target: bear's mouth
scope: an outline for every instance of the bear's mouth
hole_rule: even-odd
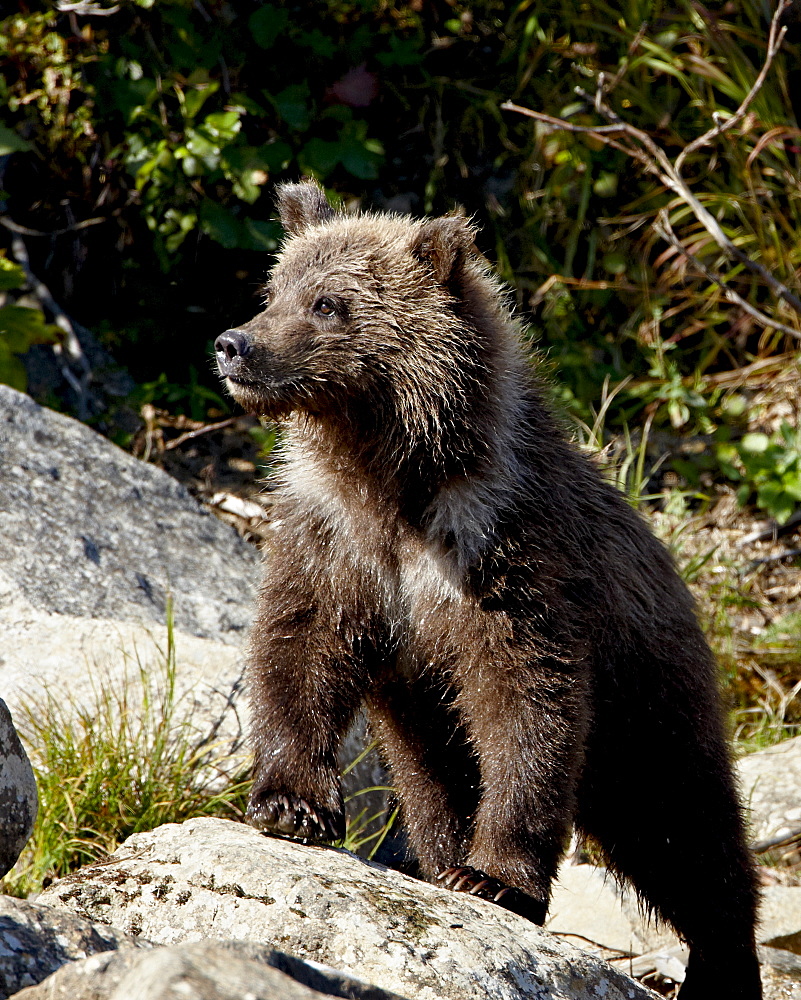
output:
[[[237,375],[228,374],[223,376],[228,384],[234,386],[244,387],[256,390],[262,385],[258,380]]]
[[[275,381],[249,377],[243,373],[234,375],[227,375],[225,379],[227,389],[236,402],[247,411],[274,421],[287,419],[297,407],[297,402],[294,398],[294,393],[288,393],[285,388],[282,392],[282,384]]]

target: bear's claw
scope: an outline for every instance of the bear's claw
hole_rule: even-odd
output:
[[[495,903],[526,918],[539,925],[544,923],[547,910],[547,905],[524,892],[503,882],[478,869],[468,866],[457,866],[445,870],[437,875],[437,879],[446,887],[457,892],[464,892]]]
[[[343,839],[345,831],[344,815],[334,813],[330,810],[310,805],[306,799],[289,793],[265,792],[252,794],[247,813],[248,822],[261,832],[294,838],[306,841],[334,841]]]

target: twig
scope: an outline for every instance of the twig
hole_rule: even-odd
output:
[[[755,530],[745,535],[737,541],[737,546],[740,547],[753,542],[768,539],[775,539],[778,535],[786,533],[792,530],[801,523],[801,511],[798,511],[790,517],[787,521],[780,525],[774,521],[767,528]]]
[[[763,840],[751,845],[751,851],[756,854],[761,854],[778,847],[788,846],[801,838],[801,827],[788,834],[781,835],[770,839]]]
[[[726,254],[760,277],[771,289],[777,297],[783,299],[801,315],[801,299],[760,264],[750,258],[731,241],[715,218],[691,191],[681,175],[680,170],[687,153],[706,144],[741,120],[763,84],[786,33],[786,27],[779,27],[780,18],[792,0],[781,0],[772,18],[765,62],[754,84],[737,110],[726,122],[716,122],[714,127],[695,140],[672,162],[664,151],[647,133],[624,121],[603,101],[601,91],[592,94],[575,87],[575,93],[613,124],[605,126],[577,126],[564,120],[527,109],[508,101],[501,105],[502,109],[517,112],[561,130],[591,135],[639,162],[646,171],[654,175],[683,201]],[[770,321],[769,325],[798,337],[798,332]]]
[[[85,870],[94,869],[128,862],[139,859],[150,851],[151,847],[147,847],[137,852],[124,858],[108,855],[102,859],[91,862],[84,866]]]
[[[70,13],[82,15],[107,16],[117,13],[121,8],[118,4],[108,8],[104,8],[91,0],[78,0],[78,2],[67,2],[67,0],[57,0],[55,6],[58,11],[64,13]]]
[[[736,304],[763,325],[780,331],[801,340],[801,332],[772,319],[751,305],[736,292],[728,286],[722,278],[713,272],[681,244],[670,225],[667,210],[661,209],[653,226],[657,234],[672,246],[686,258],[711,281],[720,287],[725,297]]]
[[[40,237],[53,237],[63,235],[106,222],[107,218],[99,217],[93,218],[81,221],[61,229],[50,231],[42,231],[29,228],[16,223],[7,216],[0,216],[0,225],[12,232],[22,235]]]
[[[676,159],[674,167],[676,173],[680,174],[684,161],[689,154],[703,147],[722,134],[730,129],[742,119],[764,83],[773,60],[780,48],[787,31],[787,26],[780,27],[780,20],[785,10],[789,8],[793,0],[781,0],[771,21],[765,61],[751,89],[737,110],[725,121],[716,121],[714,127],[691,142],[682,150]]]
[[[643,22],[629,45],[626,57],[621,62],[619,69],[610,81],[603,80],[603,93],[608,94],[612,92],[617,86],[625,74],[629,67],[630,60],[638,48],[647,31],[649,26],[647,22]],[[599,73],[599,82],[604,75],[603,73]]]
[[[178,447],[187,441],[207,433],[224,428],[233,424],[239,418],[236,416],[218,422],[205,425],[199,428],[186,432],[171,440],[165,443],[163,450],[167,451]]]
[[[794,549],[788,549],[772,555],[751,560],[747,563],[746,572],[759,566],[766,565],[771,563],[780,561],[786,558],[793,558],[801,556],[801,547]]]
[[[615,959],[628,959],[640,957],[638,953],[624,950],[613,946],[609,946],[595,940],[579,933],[566,931],[551,931],[554,936],[569,938],[576,938],[600,949],[606,952],[615,953]]]

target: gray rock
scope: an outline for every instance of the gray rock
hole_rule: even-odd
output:
[[[801,735],[770,747],[747,755],[736,762],[743,799],[749,811],[751,840],[759,847],[770,841],[778,840],[801,829]]]
[[[344,852],[265,837],[250,828],[224,820],[196,819],[130,837],[106,864],[61,879],[42,894],[40,901],[165,945],[217,937],[258,942],[327,966],[415,1000],[521,1000],[532,998],[555,1000],[637,1000],[653,995],[617,970],[495,905],[417,881]]]
[[[546,928],[638,978],[655,975],[666,981],[682,982],[689,952],[669,928],[645,917],[638,906],[636,897],[630,889],[621,887],[603,869],[588,865],[566,865],[560,869],[553,893]],[[775,885],[762,887],[757,936],[758,943],[767,946],[760,949],[760,960],[777,963],[776,955],[801,955],[801,887]],[[771,981],[773,993],[766,992],[765,997],[796,997],[795,991],[788,994],[786,981],[789,971],[775,970],[767,975],[766,983]]]
[[[575,865],[566,863],[561,866],[554,886],[546,924],[548,930],[563,936],[607,959],[618,953],[638,955],[671,946],[677,942],[676,935],[667,927],[647,918],[637,900],[635,893],[627,887],[621,887],[605,869],[587,864]]]
[[[0,384],[0,464],[3,487],[0,491],[0,570],[16,583],[22,597],[39,611],[82,617],[165,624],[168,595],[172,596],[175,626],[194,635],[239,644],[250,618],[259,557],[234,531],[202,508],[179,483],[160,470],[135,459],[81,423],[36,404],[27,396]]]
[[[90,922],[66,911],[60,911],[34,903],[0,895],[0,1000],[4,1000],[26,987],[38,984],[66,963],[98,953],[124,947],[147,947],[146,943],[128,938],[125,934],[106,926],[95,926]]]
[[[780,949],[801,955],[801,886],[784,886],[776,885],[764,887],[761,893],[760,920],[758,928],[758,941],[775,949]]]
[[[36,724],[44,713],[57,713],[61,726],[78,725],[79,713],[101,715],[101,706],[108,697],[135,718],[142,719],[142,704],[146,690],[152,705],[162,704],[168,681],[166,662],[168,642],[166,627],[41,613],[30,607],[11,614],[8,605],[2,607],[2,577],[0,573],[0,613],[5,643],[0,674],[4,694],[14,712],[20,733],[35,755],[37,745]],[[238,648],[227,643],[200,638],[182,631],[173,631],[175,659],[173,727],[186,726],[184,734],[192,744],[213,743],[213,757],[221,762],[223,773],[231,774],[246,763],[242,749],[244,722],[242,687],[243,657]]]
[[[310,964],[257,944],[227,941],[207,941],[157,948],[148,952],[129,950],[105,953],[64,966],[38,986],[26,989],[17,994],[15,1000],[133,1000],[244,1000],[317,1000],[321,997],[347,997],[356,1000],[403,1000],[396,995],[319,966]]]
[[[801,1000],[801,958],[787,951],[762,946],[758,948],[764,1000]],[[677,944],[631,959],[616,959],[611,964],[637,977],[649,977],[646,981],[659,984],[660,988],[683,982],[689,950],[684,946]]]
[[[640,980],[645,979],[649,982],[657,980],[666,985],[683,983],[686,976],[686,968],[689,957],[689,948],[679,943],[675,943],[635,957],[627,957],[621,956],[610,960],[612,964]]]
[[[23,740],[35,751],[36,741],[34,720],[50,700],[66,725],[77,722],[78,713],[89,711],[107,691],[125,699],[127,712],[136,714],[141,709],[144,677],[151,695],[157,702],[166,682],[165,661],[168,639],[166,626],[111,621],[40,612],[22,598],[0,570],[0,621],[5,642],[0,661],[0,679],[4,696],[13,711]],[[189,727],[185,735],[195,744],[208,743],[221,785],[248,766],[249,758],[245,740],[247,717],[243,684],[244,654],[236,646],[174,630],[176,711],[172,723]],[[380,792],[361,793],[363,789],[384,785],[386,776],[374,753],[367,756],[344,780],[348,818],[367,820],[384,809],[386,796]],[[343,769],[357,757],[364,744],[364,721],[362,717],[342,746],[341,763]],[[367,824],[365,836],[380,827],[380,819]],[[364,844],[364,852],[371,850],[371,843]]]
[[[758,949],[762,972],[763,1000],[801,1000],[801,958],[789,952],[768,947],[761,947]]]
[[[38,799],[36,783],[31,765],[14,727],[11,715],[4,701],[0,698],[0,878],[7,873],[16,862],[33,829],[38,809]]]

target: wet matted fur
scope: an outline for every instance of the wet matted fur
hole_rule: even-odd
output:
[[[255,773],[249,816],[260,829],[311,839],[339,838],[345,825],[336,750],[355,713],[364,704],[391,771],[408,833],[422,872],[543,922],[556,869],[573,825],[602,846],[611,869],[631,882],[646,904],[688,940],[692,954],[681,998],[756,1000],[762,995],[754,950],[755,878],[733,782],[712,657],[696,621],[692,600],[665,551],[629,504],[566,439],[551,415],[498,283],[474,252],[472,224],[458,216],[427,220],[380,214],[346,215],[333,210],[316,184],[304,183],[279,189],[279,210],[288,235],[270,279],[263,313],[217,339],[218,365],[241,405],[285,423],[286,449],[273,498],[275,537],[267,556],[249,664]]]

